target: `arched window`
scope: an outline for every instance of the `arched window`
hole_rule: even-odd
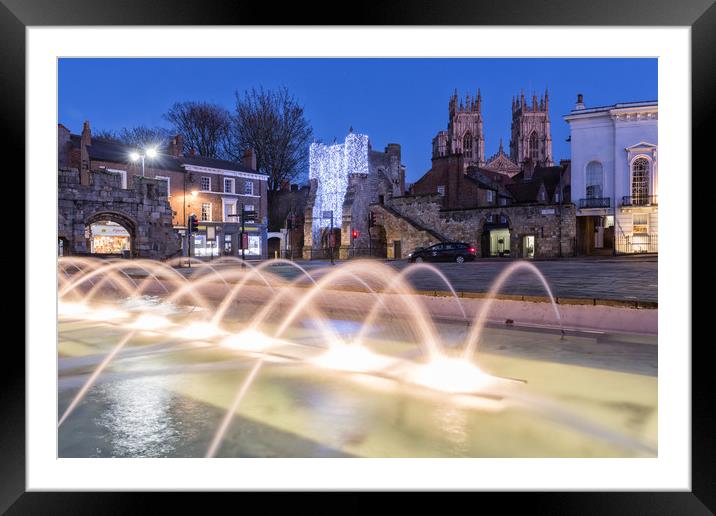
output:
[[[640,157],[635,160],[632,164],[632,182],[631,186],[632,198],[632,203],[635,205],[644,205],[648,203],[649,189],[649,163],[646,158]]]
[[[603,171],[602,164],[596,161],[592,161],[587,165],[586,172],[586,197],[590,199],[602,198],[603,186]]]
[[[529,137],[529,156],[533,162],[537,161],[539,157],[539,145],[537,133],[534,130]]]
[[[463,150],[464,154],[471,155],[472,153],[472,146],[473,140],[470,132],[468,132],[464,135],[463,140]]]

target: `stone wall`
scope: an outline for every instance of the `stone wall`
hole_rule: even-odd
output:
[[[121,176],[103,171],[89,172],[87,184],[80,184],[80,174],[77,169],[61,168],[58,172],[58,237],[65,240],[69,254],[82,254],[91,252],[84,232],[87,225],[100,220],[109,220],[121,224],[131,235],[131,253],[133,257],[164,259],[175,256],[179,253],[180,245],[179,238],[172,225],[172,211],[167,199],[167,187],[165,181],[148,178],[136,177],[132,189],[121,189]]]
[[[478,246],[478,252],[482,254],[484,243],[483,234],[489,232],[490,224],[505,221],[510,231],[512,257],[524,257],[523,240],[525,236],[535,236],[535,258],[549,258],[575,255],[576,226],[575,209],[573,204],[555,205],[551,204],[517,205],[458,210],[442,210],[440,195],[430,195],[394,197],[381,212],[381,222],[385,228],[389,254],[395,240],[401,240],[401,258],[405,258],[415,247],[431,245],[445,240],[460,241]]]

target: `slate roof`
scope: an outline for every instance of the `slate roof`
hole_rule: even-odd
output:
[[[264,173],[253,170],[240,163],[230,161],[190,155],[178,157],[170,155],[167,148],[159,149],[159,155],[151,161],[151,168],[167,170],[184,171],[183,165],[191,165],[233,171],[265,175]],[[137,151],[136,147],[112,141],[92,137],[91,144],[87,147],[90,160],[111,162],[122,164],[127,164],[131,162],[129,157],[131,153]],[[70,142],[74,148],[80,148],[81,135],[70,134]]]
[[[507,189],[516,203],[522,203],[537,202],[537,198],[542,182],[540,181],[524,181],[522,182],[517,182],[506,185]]]

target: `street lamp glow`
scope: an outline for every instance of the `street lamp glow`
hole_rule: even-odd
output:
[[[137,161],[141,159],[142,167],[142,177],[146,176],[145,175],[145,157],[152,159],[158,156],[158,152],[157,152],[156,148],[148,148],[142,153],[134,151],[129,154],[129,158],[133,161]]]

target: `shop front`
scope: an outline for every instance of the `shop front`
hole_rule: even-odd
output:
[[[242,256],[242,247],[245,259],[260,259],[264,257],[266,244],[266,228],[262,225],[246,225],[243,232],[240,225],[235,223],[224,223],[210,224],[204,223],[198,227],[198,232],[192,235],[192,255],[196,257]]]
[[[130,251],[131,247],[131,237],[128,231],[122,226],[112,221],[106,220],[90,224],[86,228],[85,235],[89,243],[90,254],[116,254],[120,255]]]

